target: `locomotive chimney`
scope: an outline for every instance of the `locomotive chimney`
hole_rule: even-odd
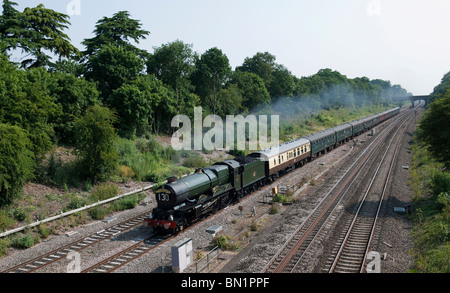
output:
[[[170,183],[177,181],[177,177],[169,177],[168,179],[167,177],[167,182]]]

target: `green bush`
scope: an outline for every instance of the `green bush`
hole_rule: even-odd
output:
[[[204,159],[204,158],[198,155],[195,155],[188,158],[186,158],[183,164],[186,167],[194,169],[202,168],[208,166],[208,164]]]
[[[96,206],[96,207],[89,209],[89,211],[88,212],[92,219],[97,220],[103,220],[106,216],[108,213],[108,209],[104,207],[100,206]]]
[[[276,194],[273,199],[272,202],[286,203],[290,203],[294,202],[294,198],[293,198],[292,194],[290,194],[284,195]]]
[[[229,154],[235,157],[245,156],[246,155],[246,151],[242,150],[241,150],[233,149],[235,150],[231,150],[230,149]]]
[[[80,181],[80,177],[82,166],[78,164],[79,163],[75,161],[65,164],[59,163],[51,168],[55,168],[55,173],[51,177],[49,172],[49,179],[51,183],[57,186],[67,188],[68,186],[79,187]]]
[[[230,240],[232,239],[231,236],[227,236],[229,235],[225,236],[217,236],[213,238],[212,243],[213,245],[225,250],[238,250],[242,248],[238,245],[238,244],[231,241]]]
[[[0,211],[0,231],[5,231],[9,229],[14,223],[14,219],[10,217],[8,212],[2,209]]]
[[[16,208],[13,212],[13,215],[16,220],[21,222],[25,220],[26,219],[26,215],[25,211],[24,211],[19,207],[20,208]]]
[[[269,214],[274,215],[274,214],[278,214],[279,213],[279,209],[276,205],[272,205],[270,209]]]
[[[28,248],[32,247],[35,243],[35,239],[30,235],[29,234],[23,235],[25,236],[14,238],[11,245],[17,248]]]
[[[435,249],[429,251],[426,256],[426,265],[424,268],[424,273],[450,273],[450,243],[446,243],[441,245]]]
[[[10,240],[7,238],[3,238],[5,239],[0,239],[0,257],[1,257],[7,253],[7,249],[10,245]]]
[[[34,163],[34,158],[33,153],[29,150],[32,146],[26,131],[18,127],[0,123],[0,201],[0,205],[9,204],[18,196],[23,192],[23,187],[27,181],[33,177]]]
[[[87,204],[86,200],[76,197],[74,198],[73,198],[66,208],[66,210],[71,211],[71,210],[75,210],[83,207]]]
[[[230,239],[231,241],[231,237],[229,236],[217,236],[213,238],[213,245],[218,247],[220,248],[224,248],[227,244]]]
[[[437,171],[434,175],[433,174],[431,185],[433,195],[438,195],[445,192],[450,192],[450,173],[442,172]]]
[[[170,166],[169,160],[174,158],[176,156],[170,149],[172,148],[165,148],[154,139],[149,140],[141,139],[137,140],[135,144],[132,140],[123,139],[119,139],[116,144],[117,151],[120,157],[119,164],[130,168],[134,173],[134,178],[138,181],[146,181],[157,182],[164,178],[163,174],[169,170]]]
[[[41,224],[40,226],[39,224],[39,232],[44,239],[45,239],[49,236],[51,232],[45,224]]]
[[[101,183],[95,187],[92,193],[92,197],[97,201],[101,201],[114,197],[118,195],[119,191],[118,187],[113,184],[105,183]]]
[[[113,211],[120,211],[130,209],[132,209],[136,207],[138,203],[138,197],[136,196],[130,196],[123,198],[114,202],[111,207]]]

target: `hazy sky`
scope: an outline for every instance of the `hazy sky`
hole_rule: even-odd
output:
[[[284,65],[297,77],[313,75],[323,68],[336,70],[350,78],[366,76],[371,79],[380,78],[402,86],[415,95],[429,94],[440,82],[444,74],[450,71],[450,0],[444,0],[238,0],[51,0],[15,0],[19,5],[17,9],[22,11],[26,6],[33,7],[42,3],[48,8],[71,15],[71,26],[66,32],[80,51],[85,49],[81,42],[92,35],[96,22],[104,16],[110,17],[115,13],[122,10],[129,11],[132,18],[140,20],[144,28],[152,33],[137,46],[153,53],[153,48],[177,40],[192,44],[195,51],[201,54],[213,47],[218,47],[227,55],[233,68],[242,64],[245,58],[254,56],[258,52],[268,52],[276,56],[276,62]]]

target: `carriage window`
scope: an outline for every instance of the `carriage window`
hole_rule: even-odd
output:
[[[281,163],[281,156],[278,157],[279,163],[280,165]]]
[[[276,159],[274,159],[274,165],[276,165]]]

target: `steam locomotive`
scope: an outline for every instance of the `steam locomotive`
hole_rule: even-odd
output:
[[[173,233],[177,233],[201,219],[229,205],[238,201],[247,195],[272,182],[284,174],[309,162],[337,146],[361,134],[379,124],[395,116],[400,112],[400,108],[396,108],[358,120],[357,120],[273,147],[253,153],[247,156],[243,156],[217,163],[211,166],[197,170],[194,174],[180,179],[172,178],[155,192],[158,206],[152,211],[152,215],[144,220],[146,225],[155,229]]]

